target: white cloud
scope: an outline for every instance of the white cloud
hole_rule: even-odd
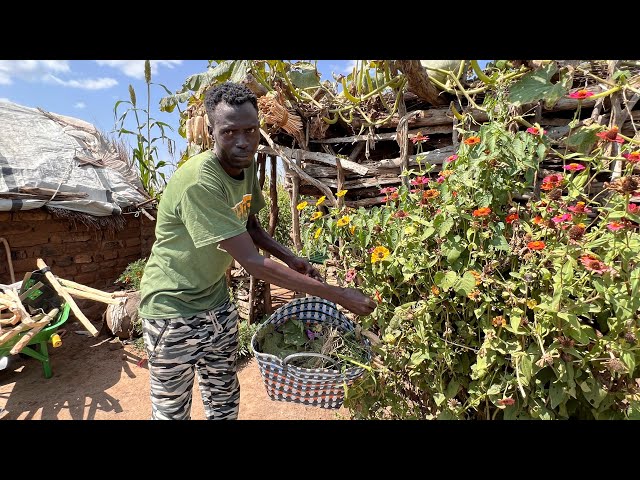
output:
[[[74,108],[78,109],[82,109],[86,108],[86,104],[83,102],[77,102],[74,106]]]
[[[342,73],[346,74],[350,74],[357,65],[358,60],[351,60],[345,65],[344,65]]]
[[[43,82],[48,83],[53,83],[67,87],[89,90],[98,90],[113,87],[119,83],[116,79],[106,77],[94,79],[87,78],[78,80],[63,80],[50,73],[43,77]]]
[[[2,97],[0,97],[0,102],[11,102],[8,98]]]
[[[101,66],[106,66],[118,69],[127,76],[141,80],[144,79],[144,66],[145,60],[96,60],[96,63]],[[155,74],[157,74],[160,66],[169,68],[173,68],[178,65],[182,65],[182,60],[150,60],[152,80]]]
[[[52,72],[61,73],[70,72],[69,62],[65,60],[0,60],[0,84],[8,85],[13,83],[13,79],[22,80],[33,82],[42,80],[44,76]]]

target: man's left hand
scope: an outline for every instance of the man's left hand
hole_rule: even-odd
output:
[[[292,269],[298,272],[320,281],[324,283],[324,279],[317,269],[314,268],[306,258],[294,257],[288,262],[288,266]]]

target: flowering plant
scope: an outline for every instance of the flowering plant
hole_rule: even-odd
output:
[[[334,251],[342,268],[339,276],[346,286],[357,286],[380,303],[373,314],[358,321],[379,335],[382,341],[375,348],[379,360],[371,365],[367,380],[351,388],[345,404],[361,418],[486,418],[490,419],[543,418],[638,418],[640,414],[640,349],[637,342],[640,323],[640,209],[640,177],[633,172],[640,158],[639,142],[625,140],[616,129],[601,127],[571,130],[564,142],[565,150],[557,149],[544,130],[507,111],[506,83],[495,82],[491,94],[497,108],[488,111],[490,119],[478,128],[460,129],[462,139],[456,154],[448,158],[438,175],[432,175],[432,165],[403,173],[412,177],[408,186],[381,188],[385,204],[369,209],[333,209],[327,214],[310,216],[304,244],[308,250]],[[610,162],[622,162],[622,172],[595,195],[589,193],[595,179],[611,173]],[[541,173],[541,161],[555,159],[560,164],[554,172]],[[582,90],[568,96],[582,101],[591,95]],[[580,151],[567,148],[580,137]],[[611,143],[621,149],[611,156]],[[521,121],[521,129],[513,129],[514,121]]]

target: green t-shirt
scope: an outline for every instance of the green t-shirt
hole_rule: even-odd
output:
[[[227,252],[219,248],[218,242],[245,233],[248,216],[256,213],[265,206],[265,201],[257,180],[255,162],[244,171],[244,179],[237,180],[229,176],[223,169],[213,152],[206,151],[191,158],[173,174],[164,191],[158,207],[154,244],[141,281],[141,301],[138,314],[144,318],[170,318],[190,316],[220,306],[228,297],[225,273],[233,259]]]

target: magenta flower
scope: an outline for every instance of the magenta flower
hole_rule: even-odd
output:
[[[351,268],[346,273],[345,277],[345,281],[348,283],[353,282],[356,277],[357,273],[355,269]]]
[[[450,162],[448,163],[455,161],[458,157],[458,155],[456,154],[454,154],[450,156],[446,159],[446,162]]]
[[[592,212],[593,211],[589,208],[585,206],[585,202],[577,202],[576,205],[568,207],[567,209],[572,212],[578,214],[584,214]]]
[[[396,191],[398,189],[395,187],[387,187],[380,189],[380,194],[387,195],[392,193]]]
[[[440,184],[444,182],[445,181],[445,177],[441,176],[439,176],[438,178],[437,176],[436,182]]]
[[[306,329],[306,333],[308,338],[313,341],[314,339],[319,337],[321,336],[320,333],[317,333],[309,329]]]
[[[569,213],[565,213],[565,214],[558,216],[553,217],[552,220],[555,223],[559,223],[572,220],[572,215]]]
[[[640,211],[640,207],[639,205],[634,203],[630,203],[628,206],[628,212],[634,214],[638,213]]]
[[[614,232],[622,229],[625,226],[621,223],[616,221],[614,221],[607,224],[607,227],[609,230]]]
[[[623,154],[622,155],[628,162],[632,163],[636,163],[640,162],[640,151],[636,151],[632,152]]]
[[[585,166],[581,164],[575,163],[571,163],[569,164],[564,166],[563,168],[566,170],[574,172],[580,171],[585,169]]]

